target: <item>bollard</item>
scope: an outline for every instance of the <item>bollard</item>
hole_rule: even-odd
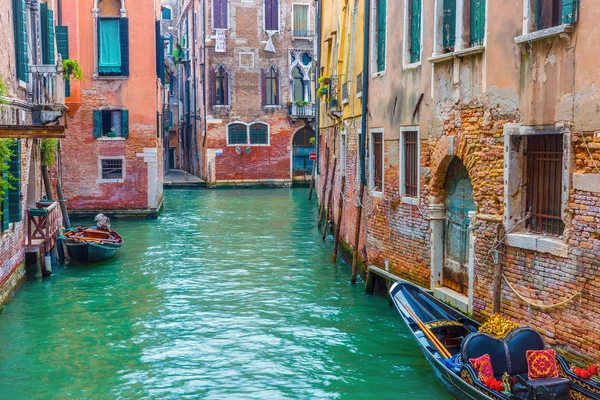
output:
[[[188,182],[188,172],[186,172],[188,171],[184,172],[184,181],[187,182]]]
[[[51,255],[48,253],[46,253],[44,257],[44,265],[45,271],[47,274],[51,274],[52,272],[52,264]]]

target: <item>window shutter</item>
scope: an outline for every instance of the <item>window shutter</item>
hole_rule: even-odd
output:
[[[475,46],[482,45],[483,43],[485,32],[485,0],[471,0],[470,21],[470,42],[471,46]]]
[[[47,30],[46,34],[47,38],[47,49],[48,55],[47,64],[54,65],[55,63],[55,38],[54,19],[53,10],[49,9],[47,11]]]
[[[221,4],[221,27],[224,29],[228,29],[228,11],[227,0],[220,0]]]
[[[224,71],[223,87],[224,95],[224,100],[223,104],[225,105],[229,105],[230,104],[229,93],[229,86],[228,81],[229,75],[228,71]]]
[[[155,24],[156,32],[156,69],[157,77],[160,78],[162,84],[165,82],[165,72],[164,74],[165,66],[164,62],[165,54],[164,43],[164,39],[161,34],[161,22],[157,20]]]
[[[411,30],[410,35],[410,62],[413,63],[418,62],[420,58],[421,36],[421,0],[411,0],[411,9],[410,18],[411,16],[410,27]]]
[[[279,74],[279,70],[277,70],[275,74],[275,86],[276,84],[275,92],[276,96],[275,103],[276,105],[280,105],[280,85]]]
[[[10,212],[9,211],[9,202],[8,197],[6,192],[5,194],[2,203],[0,204],[2,207],[2,214],[1,218],[2,222],[2,231],[5,231],[9,229],[9,222],[10,224],[9,216]]]
[[[25,0],[13,0],[15,39],[16,66],[18,79],[24,82],[28,83],[28,64],[27,41],[26,11]]]
[[[102,111],[100,110],[94,110],[93,113],[93,120],[94,126],[93,135],[96,139],[102,137],[103,122],[102,119]]]
[[[128,18],[120,18],[120,33],[121,55],[121,76],[129,76],[129,72],[130,67],[129,62],[129,39]]]
[[[386,44],[386,20],[387,12],[386,8],[387,4],[387,0],[378,0],[377,15],[377,71],[379,72],[385,70]]]
[[[56,26],[55,29],[57,48],[57,50],[63,60],[69,59],[69,45],[68,26]]]
[[[216,72],[215,70],[211,68],[209,72],[209,80],[210,84],[208,85],[209,87],[209,97],[210,105],[212,106],[216,105]]]
[[[578,10],[578,0],[563,0],[562,13],[562,24],[573,24],[577,22]]]
[[[443,49],[446,51],[453,51],[455,44],[456,16],[456,0],[443,0],[443,17],[442,21],[443,25],[442,29],[443,39]]]
[[[261,91],[262,105],[265,106],[267,105],[267,100],[266,81],[266,74],[264,69],[261,69]]]
[[[228,29],[228,13],[227,0],[213,0],[213,24],[215,29]]]
[[[128,110],[121,110],[121,136],[124,138],[128,138],[129,134],[129,114]]]
[[[41,40],[42,64],[48,64],[48,51],[49,47],[48,42],[49,42],[48,37],[48,12],[47,3],[40,3],[40,14],[41,36]]]
[[[275,31],[279,30],[279,20],[278,15],[279,11],[278,9],[279,7],[278,0],[264,0],[265,25],[265,29],[268,30]]]
[[[13,151],[15,155],[11,158],[9,165],[9,170],[13,177],[17,179],[17,181],[12,181],[11,185],[15,189],[8,189],[7,201],[9,210],[8,217],[9,222],[20,222],[22,219],[21,196],[21,144],[20,140],[15,140],[16,145]]]

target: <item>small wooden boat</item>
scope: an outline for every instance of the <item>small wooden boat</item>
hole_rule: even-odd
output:
[[[436,377],[447,390],[457,399],[506,400],[522,399],[535,400],[600,399],[600,382],[592,379],[581,379],[571,371],[567,362],[561,356],[557,356],[560,377],[552,379],[529,381],[527,377],[526,350],[542,350],[546,348],[543,339],[537,331],[526,327],[516,329],[504,338],[500,339],[478,331],[480,324],[438,300],[422,289],[408,282],[397,282],[390,289],[391,297],[402,318],[422,350]],[[494,374],[499,374],[496,379],[501,380],[505,371],[510,377],[510,392],[505,393],[488,389],[467,360],[490,354]]]
[[[123,239],[116,231],[107,231],[90,228],[79,228],[65,232],[62,240],[66,246],[70,258],[84,264],[99,262],[105,260],[114,256],[123,244]]]

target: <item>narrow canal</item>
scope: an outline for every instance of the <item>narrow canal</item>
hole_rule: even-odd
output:
[[[255,398],[448,399],[396,313],[382,296],[364,296],[364,285],[350,286],[348,265],[331,265],[331,243],[322,243],[315,227],[317,209],[306,201],[306,190],[267,190],[167,191],[164,214],[156,221],[117,221],[113,225],[127,241],[120,255],[105,264],[87,267],[70,265],[58,269],[50,279],[28,281],[0,316],[0,364],[1,398],[14,399],[204,398],[209,399]]]

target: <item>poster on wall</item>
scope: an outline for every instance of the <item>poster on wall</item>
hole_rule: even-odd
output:
[[[217,29],[216,32],[216,38],[215,51],[219,53],[225,53],[226,51],[226,43],[225,30],[223,29]]]

